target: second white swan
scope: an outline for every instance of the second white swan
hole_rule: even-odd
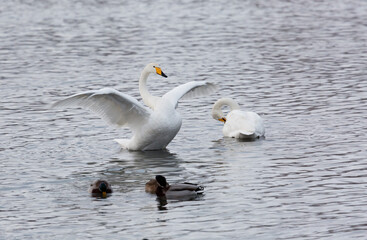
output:
[[[115,139],[123,148],[131,150],[156,150],[165,149],[181,128],[182,120],[180,115],[176,110],[178,102],[182,97],[191,97],[204,94],[208,94],[214,91],[216,87],[212,84],[205,81],[194,81],[183,84],[173,89],[161,97],[152,96],[148,91],[146,84],[149,73],[155,73],[164,77],[168,77],[162,71],[158,64],[150,63],[143,69],[139,82],[139,90],[144,103],[151,108],[144,107],[139,101],[128,95],[111,88],[106,88],[95,91],[88,91],[71,96],[54,104],[53,107],[70,106],[79,106],[90,110],[97,114],[109,124],[119,127],[128,126],[133,133],[132,139]]]
[[[224,122],[223,133],[224,137],[229,137],[242,139],[253,140],[265,136],[265,130],[263,120],[257,113],[253,112],[245,112],[240,110],[240,106],[231,98],[220,98],[214,105],[212,111],[212,117],[217,120]],[[230,106],[230,111],[225,118],[224,114],[221,109],[224,106]]]

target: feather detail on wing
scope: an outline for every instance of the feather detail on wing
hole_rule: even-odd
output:
[[[170,185],[169,191],[178,191],[187,190],[194,191],[198,191],[200,192],[204,190],[204,187],[200,186],[200,185],[189,183],[180,183],[176,184]]]
[[[164,95],[163,98],[169,99],[169,100],[173,102],[177,105],[177,103],[181,98],[186,99],[199,96],[207,95],[213,92],[217,89],[216,85],[209,83],[205,81],[193,81],[185,84],[183,84],[173,89]]]
[[[130,127],[133,130],[148,120],[152,111],[144,106],[135,99],[112,88],[105,88],[95,91],[88,91],[74,95],[53,104],[52,107],[78,106],[89,110],[95,113],[109,124],[119,127],[126,125]]]

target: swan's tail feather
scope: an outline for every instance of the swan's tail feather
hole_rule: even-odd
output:
[[[248,132],[243,131],[239,132],[239,138],[242,139],[246,139],[251,140],[256,138],[257,136],[255,132]]]

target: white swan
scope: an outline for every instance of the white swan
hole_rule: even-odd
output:
[[[144,107],[141,103],[128,95],[111,88],[104,88],[100,90],[83,92],[69,97],[53,104],[54,107],[69,106],[79,106],[91,110],[97,114],[108,123],[117,127],[128,126],[133,133],[132,139],[115,139],[123,148],[131,150],[155,150],[164,149],[178,133],[182,123],[181,117],[176,109],[179,100],[183,97],[192,97],[198,95],[207,94],[215,90],[215,85],[204,81],[192,81],[177,87],[160,97],[153,96],[149,93],[146,85],[147,79],[150,73],[156,73],[164,77],[168,77],[162,71],[158,64],[150,63],[143,69],[139,82],[139,90],[144,103],[152,109]]]
[[[265,134],[265,130],[262,118],[258,114],[254,112],[246,112],[239,110],[240,106],[231,98],[222,98],[217,101],[214,105],[212,111],[212,117],[217,120],[224,122],[223,133],[225,137],[239,138],[241,139],[254,140],[257,138],[263,137]],[[224,114],[221,109],[224,106],[230,106],[230,111],[225,118]]]

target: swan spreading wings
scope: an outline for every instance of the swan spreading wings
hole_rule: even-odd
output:
[[[105,88],[95,91],[88,91],[73,95],[63,100],[54,103],[52,107],[76,106],[88,109],[100,116],[104,120],[109,124],[118,127],[128,126],[133,133],[132,139],[115,139],[123,148],[131,150],[156,150],[165,149],[181,128],[182,120],[180,115],[176,110],[177,105],[179,100],[184,97],[193,97],[213,92],[216,88],[214,84],[209,83],[205,81],[194,81],[183,84],[173,89],[160,97],[153,96],[149,93],[146,85],[148,77],[150,73],[155,73],[164,77],[168,77],[162,71],[158,64],[150,63],[143,69],[139,82],[139,90],[144,103],[150,108],[148,108],[132,97],[128,95],[111,88]]]

